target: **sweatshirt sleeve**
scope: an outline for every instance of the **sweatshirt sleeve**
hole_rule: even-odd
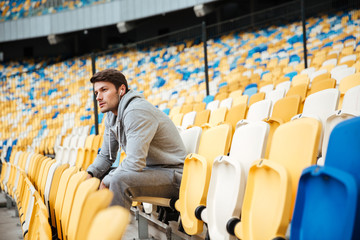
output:
[[[155,119],[152,114],[146,111],[140,110],[130,110],[124,117],[124,129],[126,136],[126,157],[115,171],[114,174],[121,171],[142,171],[146,164],[146,160],[151,142],[156,132],[158,127],[158,123]]]
[[[119,144],[114,135],[110,133],[109,125],[107,121],[105,121],[105,129],[103,139],[104,137],[103,142],[100,153],[97,156],[92,164],[88,167],[87,172],[91,172],[92,173],[94,177],[100,178],[109,170],[113,163],[116,159],[117,151],[119,147]],[[110,155],[110,148],[111,150],[111,158]]]

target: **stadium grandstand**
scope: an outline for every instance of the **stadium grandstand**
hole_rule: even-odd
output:
[[[291,0],[76,0],[6,0],[0,3],[0,239],[195,239],[233,239],[256,240],[283,239],[360,239],[360,0]],[[147,100],[166,114],[177,127],[187,151],[178,199],[134,198],[130,212],[118,206],[109,206],[114,193],[106,189],[98,190],[100,182],[97,178],[86,179],[86,169],[94,160],[102,145],[105,115],[99,111],[90,79],[94,73],[109,68],[119,69],[129,81],[129,88],[140,92]],[[112,167],[117,167],[127,154],[119,151]]]

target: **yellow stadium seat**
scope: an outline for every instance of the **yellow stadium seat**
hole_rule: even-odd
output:
[[[75,195],[80,184],[84,181],[85,181],[88,174],[84,171],[81,171],[76,173],[70,177],[64,198],[63,203],[63,205],[60,217],[59,226],[61,228],[57,228],[58,234],[58,238],[62,239],[66,239],[66,235],[68,230],[69,219],[72,213],[72,208],[75,196]]]
[[[85,203],[87,198],[89,197],[91,193],[95,192],[98,188],[100,184],[100,180],[96,178],[91,178],[87,180],[86,180],[80,184],[78,188],[74,197],[74,200],[71,209],[71,213],[69,219],[68,227],[68,231],[66,233],[66,239],[71,239],[75,240],[77,230],[82,223],[80,221],[80,217],[84,208]],[[70,234],[71,232],[71,236],[70,238]]]
[[[232,127],[232,133],[236,132],[235,131],[237,122],[238,122],[246,117],[247,109],[248,109],[246,104],[241,104],[231,107],[226,115],[225,122],[231,125]]]
[[[38,191],[42,198],[44,198],[45,187],[49,171],[50,167],[56,162],[54,159],[50,159],[47,163],[45,167],[44,168],[41,180]]]
[[[60,220],[61,214],[63,207],[64,200],[69,181],[71,177],[71,176],[75,174],[77,170],[76,167],[71,167],[67,169],[66,169],[61,176],[59,183],[59,185],[57,191],[54,209],[50,209],[55,212],[54,213],[55,227],[54,225],[52,226],[57,228],[58,232],[61,232]]]
[[[220,101],[226,99],[228,97],[228,93],[226,92],[220,92],[216,94],[214,98],[214,100],[219,100]]]
[[[86,240],[96,240],[101,239],[103,240],[122,239],[122,237],[125,232],[126,228],[129,223],[129,211],[119,206],[114,206],[103,210],[98,213],[95,217],[90,227],[88,235]]]
[[[308,96],[314,93],[321,91],[325,89],[334,88],[336,87],[336,80],[331,78],[326,78],[328,79],[323,79],[319,81],[313,82],[310,89],[309,90],[307,94]]]
[[[64,171],[69,168],[69,164],[64,164],[62,165],[61,165],[55,170],[52,181],[49,193],[47,206],[48,206],[49,213],[50,219],[50,224],[55,227],[56,226],[55,219],[55,213],[54,208],[55,210],[55,205],[58,189],[60,182],[61,177]]]
[[[292,202],[291,207],[291,214],[292,214],[296,196],[298,183],[302,170],[307,167],[316,163],[321,132],[322,127],[320,121],[312,118],[304,118],[300,119],[294,120],[280,126],[275,132],[272,139],[272,144],[268,158],[270,161],[274,161],[281,164],[286,167],[288,173],[291,179]]]
[[[180,112],[184,114],[185,114],[189,112],[193,111],[193,104],[184,104],[184,106],[183,104]]]
[[[172,120],[175,126],[181,126],[182,121],[184,114],[182,113],[179,113],[175,114],[171,116],[171,120]]]
[[[79,148],[78,150],[76,164],[75,164],[78,169],[79,169],[83,168],[83,164],[85,164],[87,160],[87,158],[90,158],[91,156],[91,149],[95,135],[94,134],[87,136],[87,137],[85,141],[85,145],[83,148]],[[84,170],[86,170],[85,168]]]
[[[265,92],[259,92],[254,94],[250,97],[248,105],[250,107],[252,104],[265,99]]]
[[[286,96],[292,96],[296,95],[300,96],[300,107],[299,112],[302,112],[303,107],[307,94],[308,88],[308,84],[303,83],[305,84],[300,84],[290,87],[289,91],[287,92]]]
[[[271,161],[263,160],[259,160],[254,162],[250,169],[245,192],[245,196],[243,204],[240,223],[235,225],[234,233],[237,238],[250,240],[265,239],[274,239],[277,237],[285,238],[286,229],[289,222],[291,198],[291,186],[289,177],[287,175],[286,168],[280,164]]]
[[[80,223],[76,229],[70,225],[69,227],[69,231],[68,240],[87,240],[88,231],[91,225],[91,223],[97,213],[103,209],[105,209],[110,203],[113,197],[113,193],[108,189],[101,189],[90,194],[84,203],[83,210],[80,215],[79,221]]]
[[[240,96],[236,96],[233,98],[233,102],[232,106],[235,106],[241,104],[245,104],[247,105],[249,97],[248,95],[242,95]]]
[[[267,145],[266,144],[266,149],[265,158],[268,158],[270,149],[271,149],[272,138],[274,133],[278,127],[282,124],[292,120],[290,119],[299,113],[300,105],[300,96],[296,95],[286,97],[277,101],[274,105],[273,111],[271,117],[267,119],[263,120],[269,124],[270,128]]]
[[[206,198],[210,180],[212,163],[217,156],[227,154],[230,146],[231,126],[227,124],[223,124],[218,126],[213,127],[202,133],[198,154],[190,154],[186,157],[180,189],[179,196],[179,200],[176,201],[175,206],[180,213],[183,228],[187,234],[192,235],[201,233],[203,229],[203,222],[199,220],[195,217],[195,210],[197,206],[206,205]]]
[[[210,113],[211,111],[207,109],[208,110],[202,110],[204,111],[197,112],[194,123],[194,126],[198,126],[200,127],[205,124],[208,123],[210,115]]]
[[[225,120],[226,115],[228,111],[226,107],[222,107],[211,111],[208,123],[203,125],[203,126],[201,127],[206,128],[212,127],[224,122]]]
[[[198,102],[200,103],[195,103],[193,107],[193,110],[197,112],[199,112],[205,110],[206,106],[206,103],[204,102]]]
[[[300,74],[295,76],[294,76],[292,80],[292,86],[295,86],[301,84],[305,84],[309,85],[310,81],[310,80],[307,74]]]

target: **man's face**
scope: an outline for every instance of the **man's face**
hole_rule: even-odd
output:
[[[118,114],[117,113],[121,88],[117,91],[115,85],[109,82],[101,81],[99,82],[95,82],[94,85],[94,92],[100,108],[100,111],[103,113],[110,111],[111,111],[116,115]]]

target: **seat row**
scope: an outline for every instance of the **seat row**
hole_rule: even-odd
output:
[[[277,237],[285,238],[286,231],[292,219],[300,217],[295,212],[309,219],[301,210],[294,211],[296,201],[304,201],[296,199],[305,196],[305,191],[298,191],[298,185],[303,169],[305,176],[309,170],[305,169],[313,165],[312,169],[321,168],[316,165],[322,129],[320,120],[310,117],[306,117],[290,121],[279,126],[272,137],[269,156],[265,158],[266,146],[269,140],[270,127],[266,122],[256,121],[243,124],[236,129],[230,147],[231,127],[225,123],[208,129],[202,133],[199,144],[198,152],[189,154],[186,159],[179,197],[174,206],[180,213],[181,224],[185,232],[190,235],[200,234],[203,230],[203,222],[206,222],[210,238],[217,239],[232,239],[231,234],[235,234],[238,239],[273,239]],[[351,195],[352,206],[346,207],[346,211],[352,211],[351,223],[347,228],[347,236],[358,236],[353,234],[358,215],[355,202],[359,201],[359,196]],[[291,232],[295,239],[308,239],[301,236],[302,228],[317,229],[305,220],[291,224]],[[327,222],[325,211],[332,211],[331,200],[328,200],[327,210],[321,210],[322,214],[319,218],[318,226],[327,227],[321,222]],[[352,121],[347,127],[343,134],[350,129],[360,126],[360,117],[343,122],[345,125]],[[331,141],[342,141],[343,137],[331,138],[329,148],[340,149]],[[153,199],[148,199],[144,196],[137,199],[146,202],[158,203]],[[341,166],[344,161],[337,155],[335,164]],[[315,238],[322,238],[317,232],[307,232],[309,237],[313,233]],[[360,185],[352,184],[350,191],[355,191]],[[200,127],[194,127],[184,131],[194,131]],[[352,154],[351,160],[358,157]],[[343,215],[339,211],[333,214]],[[352,142],[353,138],[345,140]],[[352,143],[350,148],[356,148]],[[330,154],[326,159],[332,158]],[[346,168],[346,162],[344,166],[339,168]],[[354,172],[352,179],[356,178]],[[345,177],[342,181],[348,181]],[[311,192],[316,195],[315,190]],[[313,175],[317,177],[314,171]]]
[[[129,220],[129,212],[121,207],[108,207],[112,198],[112,194],[108,189],[97,190],[101,180],[94,178],[86,180],[87,173],[84,171],[80,171],[75,167],[69,167],[69,164],[60,164],[54,159],[48,158],[39,154],[29,152],[13,151],[10,162],[3,164],[0,181],[1,189],[7,194],[14,199],[18,208],[24,236],[24,239],[55,239],[74,239],[111,239],[114,237],[120,239],[124,232]]]

